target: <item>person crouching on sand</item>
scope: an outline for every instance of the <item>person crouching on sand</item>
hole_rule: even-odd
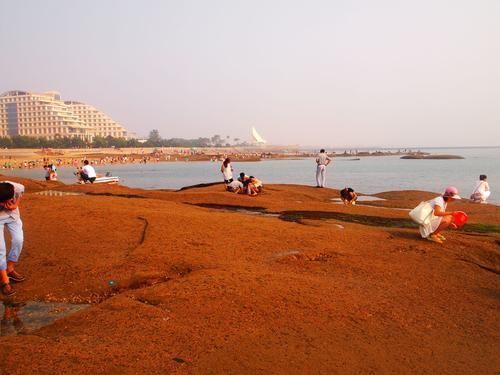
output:
[[[243,188],[240,193],[245,193],[249,195],[253,196],[257,195],[262,192],[263,187],[263,183],[258,179],[253,176],[247,176],[244,172],[240,172],[240,177],[237,179],[243,184]]]
[[[262,192],[263,186],[262,182],[258,179],[253,176],[250,176],[249,179],[247,187],[247,194],[253,196],[260,194]]]
[[[340,191],[340,195],[342,202],[346,205],[356,205],[357,195],[352,188],[348,188],[346,187]]]
[[[244,187],[243,183],[238,180],[233,180],[233,181],[227,184],[226,185],[226,190],[229,192],[236,193],[240,193],[243,191]]]
[[[448,204],[456,200],[461,198],[458,194],[457,188],[450,186],[445,189],[445,193],[441,196],[439,196],[429,201],[429,203],[433,209],[430,222],[424,225],[420,225],[419,229],[422,237],[430,241],[441,243],[447,239],[440,233],[445,229],[449,227],[455,229],[458,227],[453,223],[454,217],[454,212],[450,211],[446,211]]]
[[[491,193],[489,185],[487,181],[487,176],[483,174],[479,176],[479,180],[477,181],[474,189],[470,197],[470,199],[477,203],[487,203],[486,201],[489,197]]]
[[[16,282],[21,282],[26,279],[14,269],[21,253],[24,240],[23,227],[18,206],[25,189],[23,185],[8,181],[0,182],[0,284],[1,292],[6,296],[10,296],[16,293],[11,286],[9,281]],[[7,257],[6,245],[4,235],[4,227],[6,226],[11,236],[11,244],[9,253]]]
[[[80,177],[83,182],[85,183],[89,182],[93,184],[96,179],[97,176],[94,168],[90,165],[88,160],[84,160],[84,165],[80,173]]]

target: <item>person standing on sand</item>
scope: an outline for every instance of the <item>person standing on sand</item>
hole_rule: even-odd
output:
[[[232,175],[233,169],[231,165],[231,161],[229,157],[228,156],[223,162],[221,166],[221,172],[223,173],[224,179],[225,184],[228,184],[232,182],[233,180],[233,173]]]
[[[24,240],[23,227],[18,206],[25,189],[23,185],[8,181],[4,181],[0,183],[0,286],[2,294],[6,296],[11,296],[16,293],[11,286],[9,281],[16,282],[21,282],[26,279],[18,273],[14,269],[21,253]],[[4,227],[6,226],[11,236],[11,247],[7,257],[6,245],[4,235]]]
[[[446,188],[445,193],[441,196],[432,199],[429,203],[433,208],[431,219],[429,223],[425,225],[420,225],[419,229],[422,237],[430,241],[441,243],[446,239],[441,233],[441,231],[449,227],[456,229],[457,227],[453,222],[455,213],[450,211],[446,211],[448,203],[450,203],[461,198],[458,194],[457,188],[451,186]]]
[[[316,175],[317,188],[322,188],[326,187],[326,169],[327,165],[331,162],[331,158],[327,155],[324,149],[321,149],[316,159],[317,166]]]

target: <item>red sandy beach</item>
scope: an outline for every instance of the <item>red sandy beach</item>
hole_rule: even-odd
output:
[[[89,303],[89,307],[41,328],[16,335],[0,337],[1,374],[58,373],[138,373],[155,374],[178,373],[459,373],[482,374],[498,372],[500,207],[457,202],[452,209],[467,211],[471,222],[462,230],[445,233],[448,240],[442,245],[420,239],[405,210],[434,195],[424,192],[397,192],[377,194],[386,200],[350,207],[330,203],[339,191],[292,185],[268,185],[262,195],[254,198],[224,192],[221,185],[175,191],[147,191],[120,186],[68,185],[11,178],[27,186],[21,209],[25,234],[25,247],[18,268],[28,278],[24,283],[15,285],[17,301]],[[46,190],[81,192],[87,195],[47,196],[34,194]]]

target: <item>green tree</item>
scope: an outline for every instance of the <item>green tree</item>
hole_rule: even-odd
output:
[[[158,130],[156,129],[154,129],[150,131],[148,139],[148,143],[149,143],[153,146],[159,146],[161,145],[162,139]]]
[[[106,140],[104,137],[100,136],[95,136],[93,140],[92,146],[96,148],[103,148],[107,146]]]
[[[215,134],[217,135],[212,136],[210,140],[211,140],[212,145],[217,147],[221,146],[223,141],[221,137],[222,136]]]

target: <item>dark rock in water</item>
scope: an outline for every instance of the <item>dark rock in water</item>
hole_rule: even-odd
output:
[[[464,159],[464,157],[456,155],[424,155],[419,154],[415,155],[406,155],[401,157],[400,159],[415,159],[434,160],[439,160],[460,159]]]

